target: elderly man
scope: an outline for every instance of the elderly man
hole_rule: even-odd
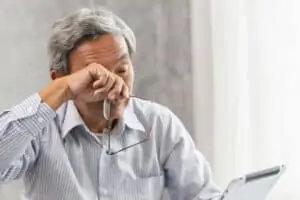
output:
[[[82,9],[72,15],[58,21],[54,24],[52,35],[49,42],[50,70],[52,81],[45,89],[31,96],[0,115],[0,179],[1,183],[23,178],[25,187],[24,198],[32,200],[93,200],[97,199],[136,200],[144,199],[155,200],[161,199],[164,189],[168,190],[172,200],[209,200],[218,198],[220,192],[213,182],[208,164],[195,147],[187,131],[177,117],[167,108],[155,103],[137,98],[131,95],[134,75],[131,59],[135,51],[135,37],[132,31],[122,20],[112,13],[103,9],[92,10]]]

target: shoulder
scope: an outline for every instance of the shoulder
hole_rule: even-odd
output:
[[[164,163],[174,150],[176,146],[187,144],[192,147],[193,146],[193,142],[187,130],[179,118],[167,107],[155,102],[144,100],[139,99],[135,99],[130,103],[132,103],[132,107],[137,117],[138,121],[144,124],[145,128],[150,127],[151,134],[152,138],[152,143],[155,147],[159,157],[160,163]]]
[[[171,138],[175,140],[179,135],[187,133],[186,129],[180,119],[167,107],[158,103],[152,101],[136,98],[134,98],[130,101],[133,111],[140,122],[144,124],[144,126],[151,126],[154,130],[152,131],[159,132],[159,136],[157,137],[167,137]]]
[[[172,120],[170,119],[176,115],[167,107],[163,105],[153,101],[137,98],[133,98],[130,103],[133,110],[133,111],[137,117],[138,118],[145,118],[149,120],[149,122],[159,121],[163,120],[162,121],[166,122],[170,120]]]

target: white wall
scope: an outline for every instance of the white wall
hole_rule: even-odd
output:
[[[193,101],[194,103],[193,107],[194,113],[194,125],[196,144],[197,146],[206,157],[213,167],[213,144],[213,82],[212,43],[211,39],[210,6],[210,0],[191,0],[190,9],[191,7],[191,20],[192,56],[193,78],[193,93],[194,97]]]

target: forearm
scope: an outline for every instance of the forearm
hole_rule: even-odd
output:
[[[41,91],[39,93],[42,102],[46,103],[48,106],[54,110],[57,110],[62,104],[68,100],[72,99],[72,93],[67,82],[65,78],[64,77],[55,80],[50,83],[50,85]]]
[[[52,121],[56,114],[55,110],[66,101],[71,98],[71,94],[69,90],[68,85],[64,78],[54,80],[44,89],[38,94],[34,94],[0,115],[0,162],[1,168],[6,166],[13,160],[20,157],[25,150],[31,144],[32,140],[35,140],[46,126]]]

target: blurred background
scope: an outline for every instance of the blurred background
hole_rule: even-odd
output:
[[[300,124],[299,120],[300,106],[300,30],[300,2],[296,0],[153,0],[93,0],[53,0],[49,1],[29,0],[0,0],[0,56],[1,66],[0,93],[0,110],[11,107],[19,101],[44,87],[49,82],[46,46],[52,24],[56,20],[82,7],[90,7],[98,5],[106,6],[125,20],[137,35],[137,54],[134,59],[136,75],[135,90],[136,95],[156,101],[169,107],[179,116],[186,126],[200,151],[204,154],[211,164],[216,182],[224,189],[231,179],[251,171],[283,163],[288,164],[288,170],[270,194],[268,200],[300,200],[300,191],[297,184],[300,177],[300,144]],[[18,200],[22,189],[22,182],[15,182],[8,185],[0,186],[0,200]]]

